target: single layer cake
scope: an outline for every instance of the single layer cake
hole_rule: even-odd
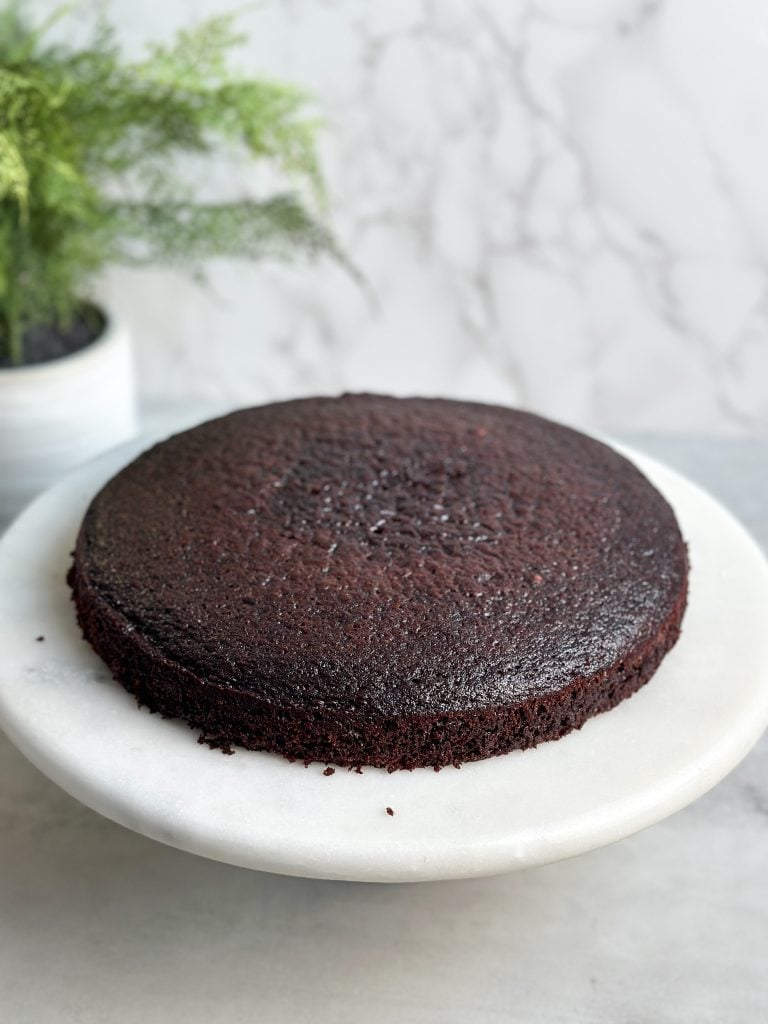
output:
[[[189,722],[211,746],[273,751],[296,760],[391,769],[455,765],[556,739],[624,700],[647,682],[678,637],[687,596],[686,548],[669,504],[628,460],[592,438],[528,413],[468,402],[350,395],[294,401],[243,410],[177,435],[149,450],[115,476],[92,501],[80,530],[70,580],[83,633],[121,684],[153,711]]]

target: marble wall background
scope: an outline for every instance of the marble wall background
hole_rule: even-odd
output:
[[[367,297],[337,268],[214,265],[207,294],[171,272],[113,272],[104,284],[110,300],[136,328],[144,396],[239,404],[307,393],[356,389],[447,394],[516,403],[588,428],[737,434],[768,434],[768,6],[761,0],[265,0],[241,18],[253,38],[239,57],[240,65],[295,80],[314,91],[328,126],[323,145],[335,230],[370,282],[374,297]],[[114,0],[103,5],[129,45],[229,6],[216,0]],[[237,173],[232,188],[253,187]]]

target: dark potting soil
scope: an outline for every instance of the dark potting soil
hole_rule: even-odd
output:
[[[23,343],[23,366],[35,365],[52,361],[74,353],[86,347],[98,338],[104,329],[106,321],[104,315],[93,306],[86,306],[65,326],[46,324],[32,326],[24,332]],[[5,369],[17,366],[4,354],[0,354],[0,368]]]

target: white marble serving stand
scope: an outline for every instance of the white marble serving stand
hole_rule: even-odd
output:
[[[767,892],[766,749],[765,740],[737,772],[691,808],[631,840],[566,863],[487,880],[416,887],[341,886],[242,871],[180,853],[122,829],[86,810],[44,779],[6,743],[0,744],[0,979],[5,1013],[11,1021],[159,1022],[181,1013],[188,1022],[258,1018],[271,1021],[510,1021],[762,1021],[768,987],[763,972]],[[680,442],[660,447],[723,493],[757,531],[765,528],[765,447]]]

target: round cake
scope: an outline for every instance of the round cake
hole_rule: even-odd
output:
[[[350,395],[293,401],[235,412],[159,443],[118,473],[92,501],[80,529],[70,580],[83,633],[122,685],[153,711],[188,722],[212,747],[266,750],[307,762],[395,769],[458,764],[557,739],[625,699],[647,682],[678,637],[687,593],[687,552],[672,509],[630,461],[596,440],[526,412],[458,401]]]

